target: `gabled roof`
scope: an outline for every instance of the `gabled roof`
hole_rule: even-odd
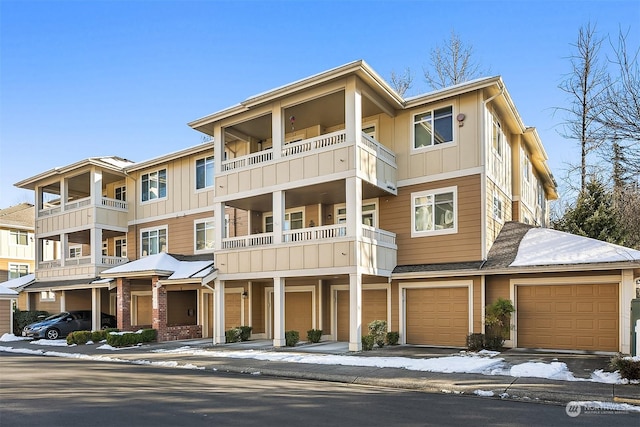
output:
[[[125,277],[158,276],[164,277],[170,280],[184,280],[192,278],[201,278],[209,274],[214,269],[213,265],[214,263],[212,254],[191,256],[179,255],[173,255],[163,252],[148,256],[106,270],[101,273],[101,277]],[[206,257],[210,259],[202,259]]]
[[[99,288],[108,286],[108,283],[102,283],[96,280],[96,278],[84,278],[86,279],[58,280],[35,280],[23,288],[21,289],[27,292],[39,291],[44,289],[47,290],[63,290],[80,289]]]
[[[29,285],[35,281],[35,274],[31,273],[21,277],[9,280],[0,284],[1,287],[3,287],[19,291],[23,288]]]
[[[0,227],[7,227],[24,229],[33,230],[35,222],[35,209],[33,204],[25,203],[21,203],[4,209],[0,209]]]

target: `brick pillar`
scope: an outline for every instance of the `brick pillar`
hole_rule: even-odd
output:
[[[129,279],[121,277],[117,279],[117,328],[122,331],[126,331],[131,330],[131,288]]]
[[[153,275],[152,280],[152,328],[157,330],[157,337],[158,341],[167,341],[167,294],[166,287],[162,286],[157,283],[159,278]]]

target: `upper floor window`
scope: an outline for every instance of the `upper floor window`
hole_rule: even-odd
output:
[[[457,187],[450,187],[442,189],[426,191],[412,194],[412,237],[418,237],[433,234],[444,234],[457,232]]]
[[[362,224],[373,227],[377,227],[377,217],[376,219],[377,206],[376,202],[368,203],[364,202],[362,206]],[[346,206],[345,208],[343,204],[342,207],[338,207],[336,211],[336,224],[342,224],[346,223],[347,218]]]
[[[108,256],[108,241],[104,240],[102,243],[102,255],[104,256]]]
[[[501,127],[500,123],[499,123],[494,116],[493,120],[492,131],[492,144],[494,152],[499,156],[502,157],[503,152],[504,136]]]
[[[293,212],[289,212],[285,213],[284,217],[283,230],[289,230],[300,229],[304,228],[304,219],[302,211],[297,211]],[[272,214],[264,217],[265,225],[265,232],[273,232],[273,218]]]
[[[160,170],[145,174],[142,175],[142,202],[166,197],[166,169],[162,169]]]
[[[541,208],[544,207],[545,203],[545,194],[544,187],[541,182],[538,182],[538,204]]]
[[[126,186],[115,187],[115,199],[123,201],[126,201]]]
[[[522,174],[525,180],[528,182],[530,181],[531,171],[531,164],[530,157],[528,153],[524,152],[522,158]]]
[[[28,245],[28,232],[24,230],[10,230],[10,242],[15,245],[21,245],[25,246]]]
[[[167,228],[157,228],[159,229],[143,230],[141,233],[141,242],[142,240],[141,250],[142,256],[157,254],[161,252],[166,252],[167,248]]]
[[[77,258],[82,256],[82,247],[80,246],[74,246],[69,248],[69,258]]]
[[[213,186],[214,178],[214,159],[213,155],[208,157],[196,160],[196,189],[201,189]]]
[[[29,265],[27,264],[23,264],[9,263],[8,268],[8,279],[15,279],[29,274]]]
[[[503,219],[503,204],[501,199],[498,193],[494,191],[493,200],[493,216],[495,220],[502,221]]]
[[[414,149],[419,149],[453,141],[453,106],[447,107],[414,115]]]
[[[118,257],[126,258],[127,256],[127,242],[126,238],[116,238],[114,244],[115,242],[115,256]]]
[[[215,224],[213,219],[209,220],[201,221],[195,223],[195,251],[214,250]]]

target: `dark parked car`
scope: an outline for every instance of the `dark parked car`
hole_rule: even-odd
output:
[[[25,326],[21,334],[26,337],[56,339],[63,337],[74,331],[85,330],[92,330],[92,310],[78,310],[72,311],[64,312],[50,316],[43,320]],[[115,316],[101,312],[101,329],[111,328],[115,328],[117,324]]]

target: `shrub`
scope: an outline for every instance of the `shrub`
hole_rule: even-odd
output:
[[[323,330],[313,329],[312,329],[307,331],[307,340],[312,343],[316,343],[320,342]]]
[[[299,332],[294,330],[290,330],[292,331],[286,331],[285,334],[285,338],[286,346],[290,347],[294,347],[299,341]]]
[[[248,341],[251,335],[252,330],[252,326],[241,326],[237,328],[240,330],[240,341]]]
[[[19,336],[22,334],[22,330],[29,324],[39,321],[46,317],[50,315],[47,311],[23,311],[16,308],[14,311],[13,327],[13,331],[14,335]]]
[[[239,342],[240,340],[241,334],[241,330],[240,329],[236,327],[225,331],[225,342],[228,343],[232,343]]]
[[[472,333],[467,336],[467,349],[471,351],[478,351],[483,349],[485,344],[485,338],[484,334],[478,333]]]
[[[146,342],[151,342],[157,340],[157,331],[154,329],[145,329],[137,332],[111,332],[107,333],[107,344],[116,347],[131,346]]]
[[[85,345],[88,341],[92,339],[92,331],[73,331],[67,335],[66,340],[68,345],[74,345],[72,344],[80,345]]]
[[[485,307],[485,317],[486,335],[493,337],[499,337],[504,340],[509,338],[510,326],[510,318],[515,309],[511,301],[507,299],[498,298],[495,302]]]
[[[365,351],[371,351],[373,348],[375,341],[375,337],[371,335],[365,335],[363,336],[362,337],[362,350]]]
[[[489,350],[498,351],[502,350],[503,345],[504,343],[504,339],[500,336],[490,335],[486,335],[484,341],[484,348]]]
[[[381,348],[384,346],[387,329],[387,322],[383,320],[375,320],[368,324],[369,335],[373,337],[375,343]]]
[[[389,345],[397,345],[399,341],[399,332],[395,331],[391,331],[386,333],[386,340]]]
[[[640,380],[640,358],[636,356],[635,358],[631,357],[625,357],[621,354],[618,354],[611,359],[610,363],[610,367],[615,370],[619,372],[621,377],[630,380]]]

